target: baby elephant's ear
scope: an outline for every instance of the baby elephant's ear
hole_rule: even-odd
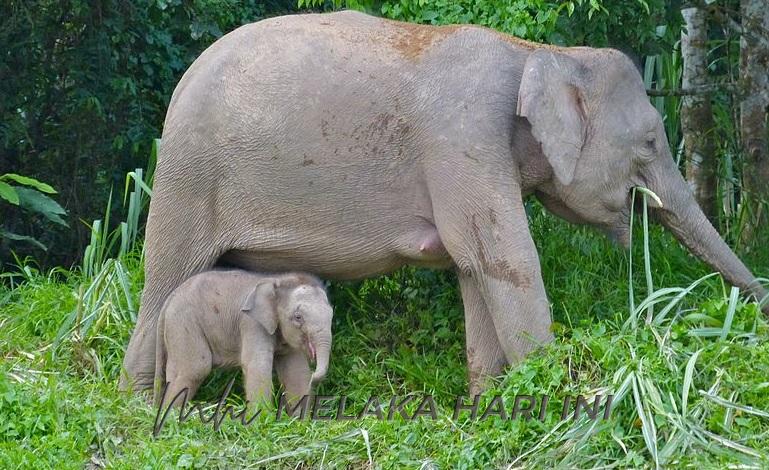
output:
[[[270,335],[274,334],[277,328],[277,297],[275,289],[276,287],[273,280],[266,280],[258,283],[249,293],[246,297],[241,307],[241,311],[246,312],[260,323]]]

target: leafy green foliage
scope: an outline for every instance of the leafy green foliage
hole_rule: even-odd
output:
[[[299,0],[298,7],[315,7],[338,8],[343,6],[385,16],[394,19],[417,23],[436,24],[476,24],[485,26],[529,40],[564,45],[588,45],[598,47],[613,46],[637,56],[655,54],[671,48],[675,39],[671,36],[661,37],[654,33],[657,25],[667,23],[672,30],[679,31],[681,23],[680,13],[674,4],[660,0],[567,0],[376,0]]]
[[[101,331],[107,326],[136,321],[138,303],[131,290],[132,273],[128,269],[144,258],[134,259],[139,252],[140,217],[148,206],[159,143],[157,138],[153,143],[149,161],[150,172],[145,178],[143,169],[139,168],[127,174],[124,198],[128,203],[126,218],[113,231],[109,230],[110,209],[112,198],[110,194],[104,219],[95,220],[91,226],[91,241],[84,252],[81,270],[86,281],[79,286],[75,295],[78,304],[64,319],[51,346],[54,355],[63,341],[69,341],[81,354],[89,357],[97,373],[102,374],[106,365],[102,365],[92,346],[100,340],[109,340],[115,345],[114,337]],[[133,180],[133,191],[130,185]]]
[[[440,0],[428,2],[416,0],[402,0],[383,4],[381,10],[385,16],[411,22],[437,24],[470,23],[482,25],[528,39],[539,41],[549,40],[555,30],[557,19],[564,6],[541,0],[512,2],[501,0],[495,0],[478,2],[468,1],[454,1]]]
[[[732,302],[718,278],[708,278],[682,297],[665,319],[656,320],[672,298],[658,305],[653,322],[629,326],[627,305],[628,271],[626,255],[596,234],[533,211],[531,225],[541,254],[546,286],[554,306],[556,341],[506,372],[481,399],[481,411],[499,394],[509,405],[516,395],[552,396],[546,420],[471,420],[468,412],[452,420],[454,397],[467,393],[462,312],[453,274],[408,268],[378,279],[332,285],[330,293],[335,306],[334,339],[330,374],[317,393],[349,396],[351,414],[360,410],[369,396],[377,395],[385,402],[394,395],[435,396],[439,419],[379,421],[371,416],[360,421],[296,421],[266,417],[245,428],[226,419],[218,432],[194,418],[180,425],[173,414],[157,440],[150,437],[156,411],[139,398],[115,391],[124,348],[134,324],[126,300],[137,304],[142,284],[140,252],[121,256],[128,289],[111,294],[104,273],[86,277],[82,272],[45,274],[28,269],[24,283],[12,290],[0,289],[0,351],[0,466],[10,467],[48,464],[81,467],[90,460],[127,469],[152,465],[196,468],[246,466],[281,468],[301,466],[358,467],[368,465],[369,453],[376,468],[432,466],[470,468],[522,466],[533,468],[587,468],[610,465],[622,467],[678,466],[724,467],[728,465],[766,466],[769,426],[766,378],[769,374],[769,327],[754,303]],[[652,229],[648,248],[658,262],[652,265],[657,286],[685,286],[708,272],[663,232]],[[615,394],[608,420],[561,422],[560,413],[565,396]],[[200,391],[199,401],[215,402],[234,371],[220,371]],[[105,291],[100,304],[87,307],[82,292],[91,288]],[[79,308],[82,320],[94,312],[87,329],[67,320]],[[229,402],[238,409],[244,404],[240,380]],[[644,285],[644,272],[637,272],[633,282]],[[719,335],[701,334],[708,327],[718,329]],[[725,338],[721,339],[729,315],[732,319]],[[72,331],[51,347],[63,330]],[[634,250],[637,257],[644,253],[640,242]],[[637,302],[643,312],[644,297]]]
[[[111,188],[121,186],[123,177],[149,150],[149,142],[160,133],[165,111],[175,85],[185,70],[202,50],[223,34],[245,23],[291,10],[295,2],[291,0],[189,0],[90,1],[80,0],[1,1],[0,43],[3,47],[0,65],[0,173],[20,173],[48,182],[62,192],[60,200],[74,220],[92,220],[100,215]],[[3,211],[4,230],[37,238],[54,249],[45,254],[34,252],[44,264],[71,265],[81,254],[82,247],[88,243],[89,229],[76,222],[71,229],[51,230],[50,225],[16,211]],[[16,201],[6,184],[0,183],[0,195]],[[7,261],[6,252],[0,251],[0,263]]]
[[[56,194],[55,190],[49,185],[33,178],[12,173],[0,174],[0,200],[13,205],[18,206],[32,213],[41,215],[54,223],[67,227],[68,223],[61,217],[67,213],[58,203],[46,194]],[[0,227],[0,240],[22,241],[30,243],[46,251],[47,247],[31,236],[17,234]]]

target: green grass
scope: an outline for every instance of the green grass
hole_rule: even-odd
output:
[[[332,285],[331,292],[336,313],[331,371],[317,393],[347,396],[357,411],[372,394],[387,400],[394,395],[435,396],[440,419],[378,421],[372,417],[346,422],[261,419],[247,427],[225,420],[219,432],[193,418],[181,424],[170,418],[157,439],[151,438],[155,411],[138,397],[117,392],[117,382],[124,346],[128,340],[142,283],[141,256],[137,249],[85,276],[82,271],[41,273],[29,268],[0,294],[0,468],[82,467],[88,462],[115,468],[218,467],[227,468],[368,467],[370,458],[376,468],[576,467],[700,466],[708,469],[728,465],[767,466],[769,442],[769,331],[755,304],[740,302],[717,276],[705,280],[657,322],[673,295],[657,305],[648,323],[643,299],[647,296],[642,243],[635,243],[635,304],[640,313],[635,328],[628,321],[628,254],[591,230],[569,226],[530,207],[532,232],[540,250],[544,279],[553,308],[557,341],[508,371],[483,397],[481,411],[494,395],[505,396],[509,412],[514,395],[550,395],[555,404],[545,421],[452,419],[454,397],[467,392],[461,303],[452,273],[405,269],[377,280]],[[685,287],[709,272],[664,232],[652,226],[649,247],[655,287]],[[560,422],[559,405],[566,396],[615,394],[611,415],[608,420]],[[198,395],[201,402],[212,403],[235,372],[217,371]],[[759,274],[766,274],[766,260],[748,260]],[[231,403],[243,404],[239,380]]]

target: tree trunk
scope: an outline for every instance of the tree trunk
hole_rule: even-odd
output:
[[[697,94],[682,97],[681,120],[687,180],[693,191],[696,200],[709,220],[715,225],[717,214],[717,166],[712,135],[714,125],[711,107],[710,94]],[[692,7],[681,10],[686,26],[686,31],[681,34],[681,51],[683,62],[682,88],[686,89],[709,85],[708,77],[707,42],[708,34],[705,10],[697,7]]]
[[[769,43],[743,34],[741,38],[740,74],[742,97],[740,105],[740,128],[742,145],[744,152],[743,181],[743,192],[742,203],[747,210],[748,218],[741,237],[743,242],[750,243],[755,241],[759,233],[767,228],[769,215],[769,150],[767,139],[767,113],[769,106]],[[741,0],[742,28],[746,31],[769,31],[769,9],[764,0]]]

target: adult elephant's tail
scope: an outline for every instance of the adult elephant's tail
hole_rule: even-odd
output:
[[[154,391],[154,401],[155,405],[159,405],[161,402],[166,389],[166,371],[167,351],[165,345],[164,337],[165,315],[161,314],[158,320],[158,326],[156,334],[156,344],[155,351],[156,355],[155,368]]]

